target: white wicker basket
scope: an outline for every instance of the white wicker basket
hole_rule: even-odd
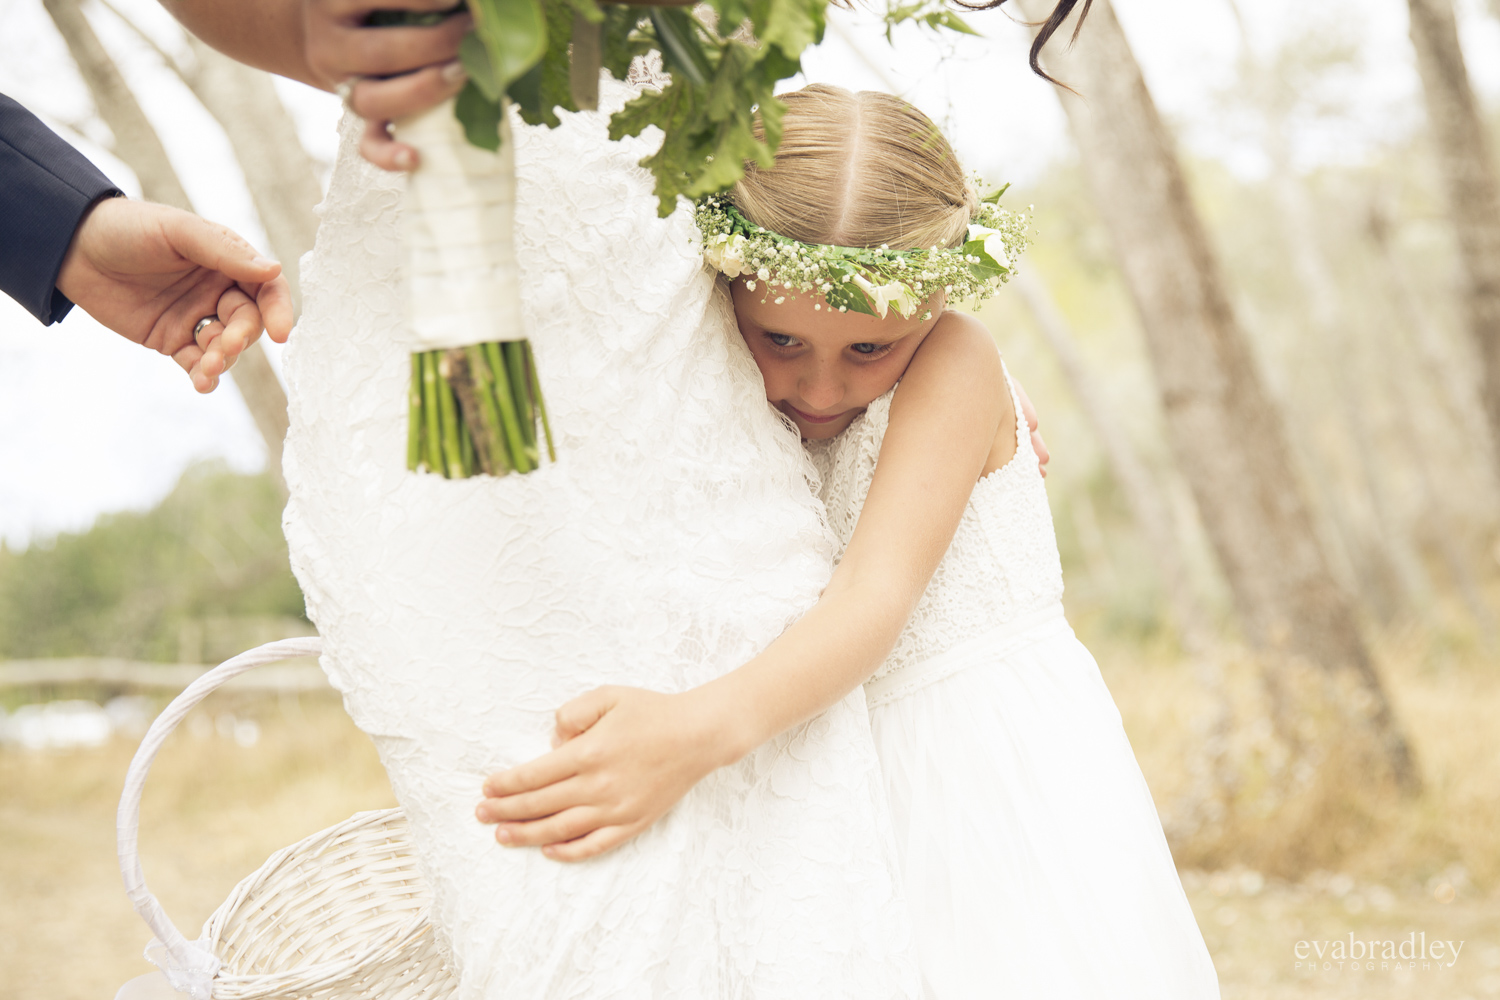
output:
[[[131,763],[121,800],[117,825],[119,858],[127,889],[135,908],[157,936],[146,954],[163,970],[172,986],[198,1000],[443,1000],[457,989],[428,919],[430,895],[416,868],[400,809],[363,812],[280,851],[236,887],[206,923],[198,941],[189,943],[170,921],[145,883],[137,851],[141,791],[149,768],[166,737],[207,694],[240,672],[280,659],[320,654],[321,640],[310,638],[272,642],[233,658],[198,678],[155,719]]]

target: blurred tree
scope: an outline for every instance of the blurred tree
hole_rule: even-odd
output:
[[[1050,349],[1102,450],[1113,476],[1120,486],[1134,521],[1145,538],[1172,611],[1173,618],[1185,648],[1195,656],[1207,652],[1213,645],[1210,618],[1192,583],[1179,535],[1163,491],[1124,430],[1124,423],[1112,412],[1093,372],[1088,368],[1065,321],[1042,280],[1029,268],[1018,273],[1012,282]]]
[[[162,503],[149,512],[106,515],[85,533],[63,535],[17,553],[0,548],[0,659],[103,655],[165,661],[195,658],[193,649],[184,653],[183,634],[202,630],[203,620],[278,620],[289,623],[303,619],[303,599],[289,568],[285,542],[280,529],[280,498],[269,477],[236,475],[213,465],[191,468]]]
[[[1363,721],[1396,783],[1413,792],[1421,786],[1418,770],[1357,626],[1353,609],[1331,574],[1293,469],[1282,422],[1267,392],[1231,305],[1215,255],[1190,197],[1172,142],[1109,1],[1095,0],[1086,26],[1071,49],[1050,48],[1044,61],[1050,73],[1083,93],[1059,92],[1098,205],[1142,321],[1156,373],[1170,440],[1194,495],[1251,643],[1270,653],[1302,657],[1337,682],[1343,715]],[[1021,0],[1022,10],[1035,22],[1051,9],[1046,0]]]
[[[302,146],[294,122],[276,92],[271,75],[228,58],[185,31],[183,36],[192,58],[187,64],[172,55],[108,0],[100,2],[162,61],[192,92],[225,131],[271,245],[300,305],[300,258],[313,248],[318,220],[313,210],[322,195],[316,164]]]
[[[1030,269],[1020,271],[1012,282],[1054,355],[1077,402],[1102,449],[1114,480],[1119,484],[1137,528],[1141,531],[1171,607],[1173,620],[1210,707],[1198,724],[1199,750],[1191,764],[1192,782],[1183,800],[1173,805],[1169,822],[1174,839],[1190,835],[1218,817],[1240,779],[1228,754],[1233,715],[1209,614],[1191,578],[1181,537],[1166,494],[1125,432],[1125,425],[1111,409],[1100,384],[1080,353],[1072,333],[1043,281]],[[1086,490],[1076,498],[1087,501]]]
[[[1488,442],[1488,429],[1478,407],[1463,405],[1469,401],[1468,387],[1457,377],[1457,367],[1445,354],[1443,340],[1417,296],[1392,244],[1390,214],[1378,200],[1370,205],[1366,232],[1377,250],[1378,267],[1383,284],[1395,301],[1401,320],[1399,327],[1406,335],[1417,358],[1420,378],[1407,378],[1398,373],[1388,388],[1392,395],[1407,401],[1428,400],[1445,411],[1449,421],[1471,440]],[[1500,631],[1500,624],[1489,606],[1471,560],[1480,533],[1464,531],[1463,514],[1448,503],[1458,482],[1441,468],[1430,441],[1422,439],[1412,420],[1397,420],[1397,425],[1408,437],[1406,453],[1421,482],[1424,500],[1439,523],[1433,538],[1467,608],[1491,642]]]
[[[78,0],[42,0],[45,8],[64,40],[95,103],[96,110],[115,137],[114,152],[136,174],[144,198],[190,211],[193,207],[157,135],[112,58],[95,33]],[[267,466],[281,493],[286,494],[281,472],[281,454],[288,425],[286,395],[259,342],[241,354],[231,374],[265,442],[268,454]]]
[[[1465,64],[1451,0],[1408,0],[1411,39],[1415,47],[1432,137],[1448,200],[1450,218],[1456,234],[1464,283],[1464,301],[1467,323],[1484,372],[1483,395],[1493,445],[1500,449],[1500,182]]]
[[[1358,548],[1377,571],[1357,574],[1354,582],[1379,617],[1389,620],[1401,606],[1423,608],[1430,602],[1433,587],[1408,524],[1396,511],[1367,401],[1361,397],[1360,387],[1371,385],[1368,341],[1351,335],[1349,312],[1324,247],[1318,219],[1301,176],[1293,165],[1290,120],[1299,105],[1308,101],[1317,78],[1357,60],[1357,48],[1314,27],[1307,37],[1283,48],[1274,62],[1262,61],[1254,51],[1239,3],[1227,0],[1240,32],[1239,81],[1235,94],[1248,100],[1259,121],[1259,139],[1270,160],[1272,205],[1315,334],[1306,341],[1319,382],[1331,388],[1353,455],[1364,531],[1359,531]],[[1353,517],[1339,517],[1337,526],[1351,531]],[[1380,585],[1393,580],[1395,588]]]

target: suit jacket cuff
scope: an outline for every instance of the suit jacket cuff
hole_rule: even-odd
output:
[[[10,98],[0,94],[0,290],[14,298],[43,323],[56,323],[71,309],[72,303],[56,289],[57,277],[76,228],[90,208],[100,199],[122,193],[85,157]]]

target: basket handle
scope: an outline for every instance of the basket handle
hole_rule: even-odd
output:
[[[198,677],[155,718],[135,754],[126,777],[117,815],[117,852],[126,890],[135,909],[157,937],[147,949],[147,958],[159,966],[174,989],[188,994],[195,1000],[210,1000],[213,981],[221,961],[199,942],[189,942],[173,924],[146,885],[138,851],[138,839],[141,795],[148,771],[163,743],[185,716],[209,694],[230,679],[257,666],[290,658],[320,655],[323,643],[318,636],[274,641],[235,656]]]

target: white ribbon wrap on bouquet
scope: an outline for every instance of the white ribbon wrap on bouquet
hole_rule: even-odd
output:
[[[285,355],[291,423],[285,462],[291,497],[285,520],[292,562],[325,645],[322,663],[356,722],[375,739],[433,894],[432,918],[460,974],[460,998],[513,999],[886,1000],[920,996],[906,906],[898,890],[892,840],[862,692],[707,778],[649,830],[622,847],[581,865],[554,863],[532,849],[503,849],[473,816],[486,774],[546,753],[556,708],[601,683],[680,692],[741,665],[814,604],[831,571],[832,545],[797,436],[770,408],[724,289],[704,266],[690,210],[658,219],[652,177],[637,164],[659,138],[608,142],[606,113],[629,96],[621,86],[603,86],[600,112],[565,113],[559,129],[515,128],[519,202],[515,228],[525,335],[534,343],[559,459],[530,474],[455,480],[407,474],[404,461],[411,334],[403,320],[407,281],[401,222],[403,180],[363,164],[355,149],[360,124],[347,120],[315,250],[303,264],[304,313]]]
[[[397,138],[417,149],[421,162],[409,178],[404,215],[412,350],[425,350],[523,338],[514,230],[516,192],[515,149],[507,117],[501,118],[502,145],[497,153],[470,145],[455,115],[452,99],[434,108],[396,123]]]

